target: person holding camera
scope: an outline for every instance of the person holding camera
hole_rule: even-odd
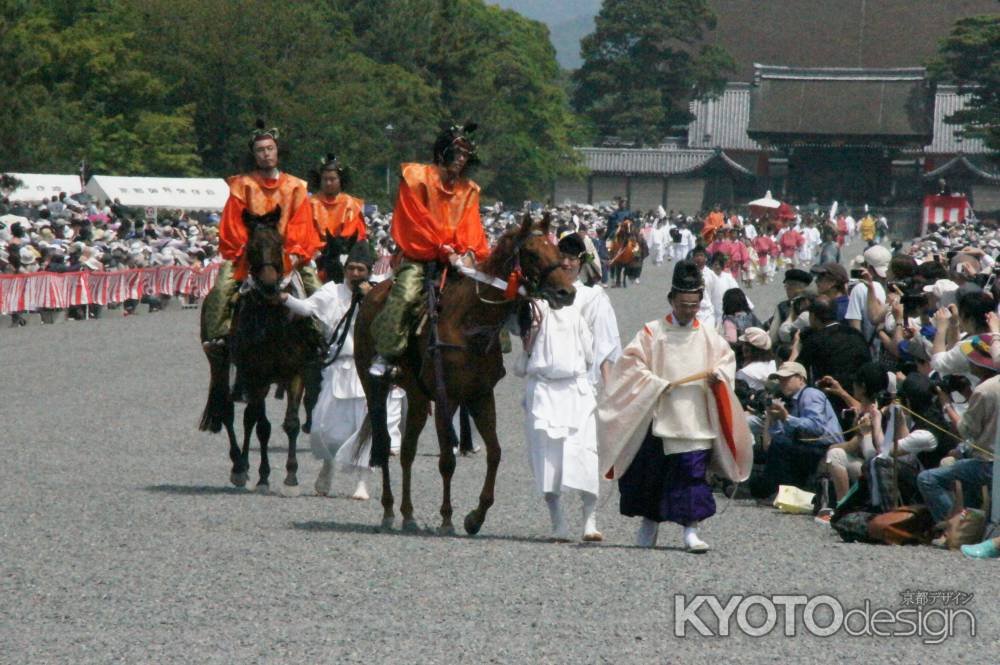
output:
[[[936,523],[945,519],[952,513],[953,501],[950,491],[956,481],[960,481],[965,497],[975,497],[981,488],[991,484],[998,420],[1000,413],[1000,367],[990,354],[994,335],[986,334],[972,337],[959,345],[967,360],[971,372],[980,382],[974,390],[964,413],[959,416],[952,403],[950,395],[942,390],[938,390],[938,398],[943,405],[944,412],[965,442],[959,445],[960,458],[953,464],[923,471],[917,476],[917,485]]]
[[[756,498],[772,497],[780,485],[804,486],[817,469],[818,465],[826,456],[829,446],[843,441],[842,429],[829,400],[821,390],[807,386],[807,370],[798,362],[784,362],[775,373],[784,399],[773,399],[766,412],[764,446],[767,460],[763,472],[750,478],[750,492]]]
[[[314,486],[317,494],[329,495],[335,461],[342,470],[357,473],[357,482],[352,499],[368,500],[367,481],[371,471],[367,464],[368,456],[365,452],[371,436],[362,437],[362,425],[368,412],[365,394],[355,365],[353,331],[360,303],[371,289],[370,275],[373,259],[369,245],[365,240],[354,244],[349,253],[344,269],[345,279],[344,283],[328,282],[307,299],[300,299],[284,292],[280,297],[286,307],[298,316],[314,318],[318,321],[330,346],[322,372],[322,388],[313,413],[313,428],[309,434],[313,455],[324,463]],[[391,391],[388,408],[390,432],[398,432],[403,399],[397,391]]]
[[[971,336],[982,335],[991,332],[987,317],[995,310],[995,302],[989,294],[979,291],[963,293],[958,299],[958,304],[940,308],[935,312],[933,319],[936,329],[932,347],[931,368],[942,375],[957,374],[967,375],[974,385],[978,382],[971,370],[967,355],[959,342]]]

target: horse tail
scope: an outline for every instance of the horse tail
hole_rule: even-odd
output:
[[[370,467],[385,467],[388,463],[390,455],[391,439],[388,429],[387,416],[387,400],[391,386],[382,378],[370,381],[370,387],[367,400],[369,413],[368,420],[371,431],[372,439],[370,462]]]
[[[207,401],[199,423],[199,431],[220,432],[224,424],[233,417],[233,405],[230,398],[228,382],[228,360],[212,353],[209,357],[211,372],[211,379]]]

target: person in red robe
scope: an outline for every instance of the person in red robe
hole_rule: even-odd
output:
[[[438,264],[480,262],[488,258],[489,248],[480,217],[479,186],[467,176],[467,169],[476,162],[475,145],[470,135],[477,125],[469,124],[463,126],[453,126],[443,132],[434,143],[434,164],[405,163],[401,167],[401,179],[390,232],[403,257],[394,275],[394,283],[384,306],[372,323],[372,334],[376,352],[370,371],[373,376],[386,376],[405,350],[412,326],[416,323],[425,296],[424,281],[428,270],[436,270]]]
[[[325,239],[328,234],[333,237],[354,237],[358,240],[367,240],[366,222],[363,214],[364,200],[349,195],[343,191],[349,186],[349,174],[347,169],[334,154],[328,154],[315,178],[319,191],[310,198],[313,217],[320,238]]]
[[[228,261],[220,268],[215,286],[206,298],[203,306],[207,311],[207,324],[203,334],[207,344],[222,344],[229,333],[233,298],[240,282],[246,279],[249,269],[246,248],[250,233],[242,218],[244,210],[260,216],[280,207],[281,211],[277,229],[284,239],[284,273],[298,268],[307,296],[320,287],[314,271],[307,265],[322,246],[312,215],[306,183],[300,179],[278,170],[279,146],[277,128],[267,129],[259,120],[249,145],[256,168],[249,173],[233,176],[227,180],[230,190],[219,224],[219,253]]]

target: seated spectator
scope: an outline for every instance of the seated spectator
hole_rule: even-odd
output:
[[[838,502],[846,496],[852,482],[856,481],[860,476],[865,462],[877,454],[876,441],[881,439],[882,418],[879,408],[879,399],[888,388],[888,376],[878,363],[868,362],[855,371],[853,379],[852,398],[857,401],[852,407],[856,414],[855,434],[845,441],[830,445],[823,463],[833,482],[836,498]],[[830,381],[828,394],[842,389],[839,383]],[[878,431],[878,438],[872,433]]]
[[[764,390],[767,379],[776,372],[776,368],[770,336],[761,327],[748,327],[738,339],[742,344],[742,365],[735,375],[735,379],[744,381],[752,392]]]
[[[993,457],[1000,411],[1000,369],[989,353],[993,336],[984,335],[962,342],[960,346],[969,364],[971,371],[980,382],[974,390],[964,413],[959,417],[947,392],[939,391],[938,396],[944,407],[944,411],[963,439],[973,445],[962,444],[957,451],[963,456],[953,464],[923,471],[918,476],[918,487],[936,522],[946,519],[952,511],[953,499],[950,493],[956,481],[960,481],[965,497],[972,499],[966,505],[977,505],[976,494],[985,486],[989,486],[992,480]]]
[[[750,480],[751,495],[760,498],[771,497],[777,490],[779,485],[805,486],[817,470],[817,466],[824,458],[830,445],[843,441],[842,429],[829,401],[822,391],[807,386],[807,376],[805,368],[797,362],[784,362],[775,374],[786,402],[775,398],[766,412],[764,446],[766,462],[763,472]]]

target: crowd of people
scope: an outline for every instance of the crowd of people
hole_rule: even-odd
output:
[[[636,542],[655,546],[660,522],[683,525],[686,550],[707,551],[696,527],[716,511],[709,480],[730,497],[742,491],[769,505],[781,505],[783,488],[813,491],[815,519],[848,539],[933,542],[982,558],[1000,557],[1000,539],[983,539],[1000,405],[1000,322],[994,265],[1000,252],[1000,229],[974,219],[935,227],[904,249],[900,242],[885,248],[888,222],[866,210],[861,220],[808,206],[784,218],[764,212],[714,209],[695,218],[659,208],[641,213],[620,199],[615,206],[568,205],[548,208],[550,236],[576,289],[576,303],[566,308],[542,304],[530,326],[517,330],[525,344],[516,371],[526,377],[525,409],[532,470],[549,510],[555,540],[570,538],[560,499],[563,489],[581,493],[585,540],[602,540],[595,519],[599,476],[619,480],[622,514],[642,517]],[[423,271],[436,261],[468,268],[488,254],[490,245],[538,208],[479,207],[478,189],[463,173],[475,154],[469,128],[453,127],[435,143],[433,165],[404,164],[394,219],[342,193],[348,171],[330,154],[315,181],[310,212],[303,204],[306,183],[277,171],[277,130],[255,129],[250,145],[258,170],[230,179],[231,195],[223,215],[149,223],[135,220],[118,203],[82,205],[62,196],[30,211],[4,203],[0,267],[6,272],[101,270],[159,265],[197,265],[228,258],[213,292],[220,301],[203,342],[207,351],[226,345],[232,295],[246,274],[244,214],[267,212],[265,194],[287,198],[280,224],[291,265],[303,273],[304,291],[284,301],[293,312],[316,317],[331,333],[340,329],[340,352],[349,347],[355,296],[373,273],[393,271],[395,279],[386,307],[372,322],[375,350],[370,376],[391,381],[422,301]],[[624,346],[606,288],[625,288],[641,279],[643,263],[674,263],[667,317],[649,322]],[[365,241],[347,258],[347,287],[323,287],[309,266],[329,229]],[[331,393],[327,421],[337,423],[344,401],[359,423],[366,411],[352,359],[342,354],[336,385],[350,383],[349,398]],[[781,280],[786,296],[772,312],[758,312],[746,293],[750,286]],[[325,472],[346,439],[358,439],[352,425],[325,438],[321,426],[315,433]],[[840,248],[857,236],[866,245],[862,255],[845,267]],[[316,488],[329,491],[329,474]],[[452,214],[450,225],[434,218]],[[752,460],[739,451],[744,440]],[[362,481],[356,495],[368,496]]]
[[[29,205],[4,199],[0,204],[0,274],[62,273],[106,271],[166,266],[205,266],[218,261],[218,216],[208,213],[194,215],[181,211],[169,213],[154,221],[143,219],[138,211],[124,207],[117,201],[90,200],[85,203],[63,193],[39,204]],[[102,307],[95,305],[69,307],[66,312],[67,319],[78,320],[102,316]],[[150,295],[143,298],[152,312],[162,308],[164,298]],[[60,311],[50,309],[39,312],[42,323],[54,323]],[[12,316],[12,326],[26,326],[28,312],[15,312]],[[136,301],[108,305],[112,307],[122,306],[126,315],[135,312]]]

